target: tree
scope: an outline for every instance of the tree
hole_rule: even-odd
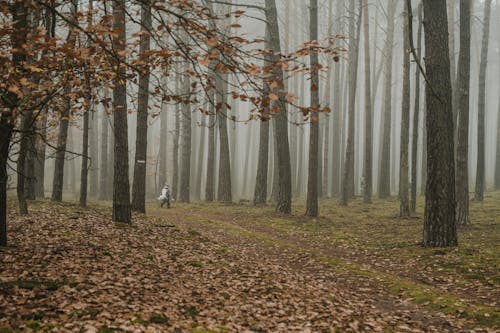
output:
[[[425,61],[427,81],[426,90],[426,96],[427,112],[426,116],[427,138],[427,175],[423,241],[423,245],[427,247],[457,246],[457,231],[455,221],[455,177],[452,91],[451,87],[446,6],[446,0],[424,0],[425,54]],[[411,2],[407,1],[410,8]]]
[[[87,106],[87,110],[84,111],[83,120],[83,127],[82,150],[82,154],[81,175],[80,179],[81,181],[79,202],[81,207],[87,207],[87,191],[88,183],[89,161],[88,155],[89,149],[89,118],[91,111],[91,103],[90,90],[85,102]]]
[[[319,79],[318,66],[319,62],[317,52],[310,52],[310,64],[312,69],[311,80],[311,96],[310,129],[309,152],[308,181],[307,191],[306,212],[306,216],[317,217],[319,213],[318,204],[318,179],[319,149],[319,114],[318,112],[320,108],[319,93]],[[318,38],[318,0],[310,0],[310,37],[311,41],[316,41]]]
[[[410,210],[411,213],[416,213],[417,184],[417,162],[418,144],[420,117],[419,118],[420,110],[420,70],[418,66],[415,66],[415,83],[414,106],[412,140],[411,163],[411,187]],[[422,29],[422,4],[420,1],[418,8],[418,27],[417,38],[416,57],[421,62],[421,51]]]
[[[400,217],[408,217],[410,214],[409,195],[408,191],[409,177],[409,166],[408,162],[409,136],[410,110],[410,64],[409,45],[408,18],[407,7],[403,5],[403,37],[404,41],[403,46],[403,77],[402,96],[403,94],[402,107],[401,138],[400,143],[400,167],[399,188],[400,210]]]
[[[104,89],[104,97],[105,101],[103,105],[101,116],[100,154],[99,163],[100,161],[99,170],[100,170],[99,177],[99,193],[98,200],[110,200],[108,181],[109,176],[108,174],[108,140],[109,140],[108,136],[109,130],[108,131],[109,123],[108,107],[109,99],[109,93],[108,89]]]
[[[281,51],[277,12],[275,0],[265,0],[266,19],[270,37],[270,47],[273,51],[272,57],[273,69],[271,74],[279,86],[271,90],[279,98],[271,107],[271,111],[274,115],[274,124],[276,127],[275,134],[275,138],[277,154],[279,185],[276,207],[276,211],[282,213],[291,214],[291,174],[290,155],[288,139],[288,126],[285,112],[286,108],[286,97],[283,91],[279,91],[283,86],[283,70],[278,66],[273,65],[280,59],[278,55]]]
[[[479,73],[479,81],[478,112],[478,137],[477,141],[478,149],[476,175],[475,196],[475,200],[479,201],[483,201],[485,188],[485,116],[486,94],[486,75],[489,40],[491,9],[492,0],[485,0],[484,4],[484,8],[483,31],[481,53]]]
[[[114,167],[113,190],[113,221],[131,223],[131,211],[130,198],[129,175],[128,141],[127,106],[126,77],[126,68],[124,58],[126,34],[125,7],[125,0],[117,0],[113,2],[113,28],[114,36],[112,42],[113,48],[116,53],[115,57],[111,60],[114,66],[116,75],[114,79],[113,98],[114,138]]]
[[[371,203],[372,193],[372,185],[373,141],[372,109],[371,84],[370,53],[369,7],[368,0],[363,0],[363,11],[364,19],[363,23],[364,41],[364,50],[365,80],[365,142],[364,153],[363,176],[364,183],[363,192],[363,198],[365,203]]]
[[[500,93],[499,95],[499,99],[497,115],[497,122],[496,143],[496,157],[495,170],[494,187],[496,190],[500,190]],[[499,76],[500,78],[500,74],[499,72]]]
[[[265,204],[267,200],[267,181],[269,161],[268,162],[269,152],[269,111],[269,101],[264,99],[265,106],[263,104],[262,121],[260,122],[259,135],[259,145],[258,156],[257,171],[254,195],[254,205],[258,205]],[[269,86],[264,79],[263,86],[264,84],[263,94],[268,96],[270,92]],[[266,40],[267,44],[265,48],[269,48],[269,40],[270,38],[268,30],[266,26]],[[265,66],[270,66],[270,56],[266,54],[265,62],[266,60]]]
[[[394,32],[394,26],[395,10],[397,5],[394,0],[390,0],[388,4],[387,25],[387,34],[384,49],[385,60],[384,69],[384,84],[382,104],[382,135],[378,189],[379,197],[383,199],[390,196],[390,177],[391,173],[390,154],[391,143],[392,101],[392,64],[393,54]]]
[[[181,151],[181,163],[179,189],[179,201],[181,202],[190,203],[190,185],[191,181],[190,177],[191,171],[191,111],[189,103],[183,103],[181,107],[181,135],[180,137],[181,143],[180,147]],[[181,76],[181,90],[183,94],[188,95],[190,94],[190,82],[188,74]],[[184,69],[185,74],[189,68],[186,62]]]
[[[0,114],[0,246],[7,246],[7,187],[8,175],[7,171],[8,155],[13,131],[15,123],[17,108],[20,102],[18,94],[14,91],[2,92],[1,103],[7,107]],[[13,70],[9,75],[10,83],[16,85],[24,75],[23,64],[27,58],[22,47],[27,42],[28,26],[28,8],[24,1],[15,1],[9,8],[12,15],[13,25],[12,31],[10,35],[10,39],[12,47],[12,58],[11,58]]]
[[[159,168],[158,172],[159,176],[159,186],[163,186],[167,181],[167,164],[168,130],[168,115],[165,101],[162,101],[162,105],[160,117],[160,140],[158,157],[159,161]]]
[[[132,210],[145,214],[146,178],[147,155],[148,119],[149,87],[149,74],[150,70],[146,64],[139,75],[138,99],[137,116],[136,147],[135,155],[134,174],[132,196]],[[149,32],[152,28],[151,9],[151,5],[150,1],[145,1],[141,6],[141,28],[139,57],[145,64],[149,63],[149,58],[147,54],[150,49],[150,36]]]
[[[349,92],[347,141],[342,182],[341,205],[347,205],[349,198],[354,195],[354,183],[355,147],[355,107],[357,82],[359,42],[362,14],[362,0],[360,0],[359,7],[359,14],[355,13],[355,1],[351,1],[349,9],[351,15],[351,19],[349,27],[349,34],[351,37],[349,43],[349,56],[350,60],[349,65],[349,76],[348,81]]]
[[[55,161],[52,193],[51,200],[57,202],[62,201],[64,176],[64,170],[68,133],[69,123],[71,108],[71,100],[70,96],[72,87],[66,84],[65,89],[64,103],[59,117],[60,121]],[[72,12],[70,20],[74,23],[76,22],[76,16],[78,5],[78,0],[71,0],[71,12]],[[76,33],[72,24],[69,29],[67,38],[70,44],[74,46],[76,42]],[[70,59],[66,59],[68,68],[69,66]]]

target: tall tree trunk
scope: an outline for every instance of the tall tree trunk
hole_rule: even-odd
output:
[[[129,178],[128,134],[127,107],[126,76],[126,68],[123,62],[123,56],[119,53],[125,51],[126,37],[125,4],[125,0],[117,0],[113,2],[113,31],[117,34],[113,39],[113,48],[117,54],[117,58],[114,62],[114,66],[116,73],[116,78],[114,79],[113,98],[114,120],[114,161],[113,196],[113,221],[120,222],[131,223],[131,217],[130,193]]]
[[[177,199],[179,180],[179,152],[180,130],[180,119],[181,111],[178,104],[175,109],[175,120],[173,136],[174,136],[173,141],[173,154],[172,161],[173,159],[172,186],[172,195],[174,199]],[[181,94],[180,89],[180,83],[181,79],[180,75],[177,75],[175,85],[175,90],[176,94]],[[177,67],[176,71],[178,74],[181,70]]]
[[[36,179],[35,188],[35,196],[42,199],[45,197],[45,170],[46,150],[46,146],[45,142],[46,138],[46,130],[48,114],[48,111],[46,111],[42,115],[42,119],[38,121],[39,134],[36,138],[35,143],[36,154],[35,163],[35,175]]]
[[[33,123],[33,113],[30,111],[24,111],[21,115],[21,136],[18,155],[17,164],[17,194],[20,214],[24,215],[28,214],[28,208],[26,195],[25,190],[25,182],[27,177],[26,172],[26,157],[28,152],[29,146],[30,136],[33,129],[31,126]]]
[[[86,102],[87,108],[84,112],[83,119],[83,126],[82,149],[82,155],[81,174],[80,181],[81,179],[80,191],[80,195],[79,202],[81,207],[87,207],[87,189],[88,183],[89,161],[88,155],[89,149],[89,118],[91,110],[91,101],[90,92],[88,92],[86,98]]]
[[[217,200],[226,203],[232,202],[231,173],[230,157],[227,124],[227,97],[226,93],[227,87],[225,81],[227,80],[218,72],[216,80],[216,93],[217,115],[219,130],[219,145],[220,149],[219,154],[219,172],[218,183]]]
[[[394,0],[389,0],[388,6],[387,25],[387,35],[384,49],[385,59],[384,88],[383,92],[382,109],[383,114],[382,117],[382,137],[378,187],[379,197],[384,199],[390,196],[391,192],[390,186],[391,168],[390,160],[391,142],[391,127],[392,119],[391,115],[392,111],[392,64],[393,54],[394,32],[394,28],[395,12],[397,4]]]
[[[350,20],[349,29],[349,34],[351,37],[349,43],[349,56],[350,60],[349,65],[349,101],[347,139],[342,182],[341,205],[347,205],[349,200],[354,194],[354,176],[355,154],[355,123],[357,76],[358,70],[359,40],[361,27],[362,11],[362,0],[359,0],[359,12],[355,13],[355,1],[351,1],[349,11],[352,16]]]
[[[408,15],[407,6],[404,6],[403,15],[403,64],[402,109],[402,115],[400,141],[399,189],[400,211],[400,217],[410,217],[409,193],[408,189],[409,179],[409,165],[408,161],[409,153],[409,136],[410,114],[410,57],[409,53],[410,49],[409,40]]]
[[[190,177],[191,173],[191,112],[190,105],[186,103],[182,103],[181,122],[181,134],[180,138],[181,142],[181,163],[179,189],[179,201],[181,202],[190,203],[190,185],[191,181]],[[181,90],[183,95],[190,95],[190,81],[187,74],[182,76],[181,81]],[[186,64],[183,73],[186,73],[188,69],[187,62]]]
[[[414,107],[413,121],[412,140],[411,163],[412,163],[411,172],[411,187],[410,210],[411,214],[416,212],[417,184],[417,161],[419,128],[420,119],[419,121],[420,105],[420,69],[415,65],[415,84]],[[422,4],[420,1],[418,8],[418,25],[416,53],[419,61],[421,61],[421,53],[422,21]]]
[[[470,26],[471,10],[472,0],[460,0],[460,46],[458,66],[458,106],[458,144],[456,160],[456,199],[457,203],[456,216],[456,222],[460,225],[466,225],[470,223],[469,210],[469,176],[468,159],[469,153],[468,149],[469,139],[469,105],[470,83],[470,36],[471,38]]]
[[[102,111],[101,118],[100,156],[99,163],[100,161],[99,171],[100,169],[99,178],[99,193],[98,200],[110,200],[108,178],[108,140],[109,140],[108,136],[109,130],[108,131],[109,123],[108,125],[109,120],[108,109],[107,105],[109,97],[108,90],[104,88],[104,97],[106,101]]]
[[[132,196],[132,210],[142,213],[146,212],[145,204],[146,190],[147,145],[148,131],[148,114],[149,92],[149,69],[146,65],[139,74],[138,100],[137,115],[136,148],[135,155],[134,174]],[[150,1],[145,1],[141,6],[141,27],[139,58],[147,64],[149,63],[147,52],[148,53],[150,49],[150,32],[152,27],[151,12],[151,6]]]
[[[12,92],[6,92],[5,97],[2,95],[2,103],[7,107],[1,111],[0,120],[0,246],[7,246],[7,185],[8,177],[7,168],[9,151],[15,120],[15,114],[19,101],[18,96]],[[23,45],[27,43],[28,23],[28,8],[24,1],[15,1],[10,8],[14,24],[10,38],[12,43],[12,65],[14,69],[9,78],[14,82],[18,82],[22,78],[23,68],[23,64],[26,60],[27,56],[23,49]]]
[[[363,181],[364,179],[363,193],[364,203],[371,203],[372,199],[372,175],[373,171],[372,167],[373,161],[373,136],[372,113],[371,79],[370,58],[370,52],[369,13],[368,0],[363,0],[363,7],[364,22],[363,26],[364,36],[365,84],[365,144],[363,172]]]
[[[276,127],[275,135],[277,155],[279,186],[278,200],[276,206],[276,211],[282,213],[291,214],[291,172],[290,155],[288,139],[288,127],[286,111],[286,95],[278,89],[283,89],[283,81],[284,75],[282,69],[277,66],[273,66],[274,69],[272,75],[280,85],[273,91],[279,96],[279,100],[271,106],[276,107],[278,111],[274,117],[274,124]],[[274,52],[272,55],[272,62],[274,63],[280,60],[277,54],[281,54],[280,37],[277,12],[275,0],[265,0],[266,10],[266,19],[270,35],[270,47]]]
[[[319,90],[319,75],[317,67],[319,62],[317,52],[310,52],[310,64],[312,69],[311,78],[311,99],[310,122],[309,158],[308,173],[308,181],[306,207],[306,216],[317,217],[319,213],[318,204],[318,190],[319,138],[319,115],[318,111],[320,111]],[[310,40],[314,41],[318,39],[318,0],[310,0]]]
[[[424,0],[425,54],[426,73],[428,78],[426,90],[427,118],[426,116],[428,157],[427,162],[427,176],[423,241],[423,245],[427,247],[434,247],[453,246],[457,245],[457,233],[455,221],[455,180],[454,145],[452,98],[452,92],[450,78],[450,63],[449,56],[446,5],[446,0]]]
[[[162,105],[160,117],[160,137],[159,152],[158,156],[159,160],[159,176],[158,178],[160,187],[164,186],[167,182],[167,158],[168,136],[168,111],[165,102],[162,102]]]
[[[215,195],[214,181],[215,175],[215,128],[216,124],[215,111],[214,102],[215,104],[215,96],[213,91],[209,92],[211,109],[208,118],[208,144],[206,177],[205,200],[208,202],[213,202]]]
[[[478,113],[478,129],[477,140],[478,150],[476,176],[475,197],[475,201],[483,201],[485,189],[485,115],[486,93],[486,77],[487,61],[489,41],[490,22],[491,12],[491,4],[492,0],[485,0],[484,5],[483,34],[482,39],[481,56],[479,72],[479,82]]]
[[[500,91],[499,94],[499,98],[497,115],[497,119],[496,140],[496,157],[495,170],[494,187],[496,190],[500,190]],[[500,72],[499,70],[499,76],[498,76],[500,79]],[[499,68],[500,70],[500,65]]]

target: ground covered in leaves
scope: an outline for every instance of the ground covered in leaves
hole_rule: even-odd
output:
[[[379,202],[367,206],[357,201],[348,207],[341,207],[333,200],[321,202],[321,218],[309,219],[302,216],[303,208],[298,202],[296,214],[290,217],[275,214],[272,207],[208,204],[174,205],[172,209],[159,209],[151,203],[147,216],[135,215],[132,225],[111,223],[109,207],[95,205],[83,210],[72,204],[32,203],[29,216],[18,217],[13,204],[10,212],[9,247],[0,249],[0,332],[36,331],[73,332],[345,332],[496,332],[499,328],[499,240],[500,192],[489,196],[483,204],[472,203],[472,226],[460,228],[460,246],[452,249],[424,249],[419,245],[423,222],[419,215],[410,219],[397,219],[397,201]]]

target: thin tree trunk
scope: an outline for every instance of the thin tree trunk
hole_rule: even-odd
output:
[[[115,61],[114,66],[116,73],[116,78],[114,79],[113,98],[114,120],[114,161],[113,196],[113,221],[131,223],[131,212],[130,197],[129,174],[128,137],[127,110],[126,73],[126,69],[120,52],[125,50],[126,32],[125,9],[125,0],[117,0],[113,2],[113,30],[118,33],[113,39],[113,48],[117,52],[117,56],[120,60]]]
[[[219,154],[219,172],[218,183],[217,200],[226,203],[232,202],[231,173],[230,157],[227,126],[227,108],[226,104],[227,102],[225,78],[221,77],[222,74],[218,73],[216,80],[216,101],[218,117],[217,115],[219,130],[219,145],[220,149]]]
[[[181,142],[181,163],[179,189],[179,201],[181,202],[190,203],[190,185],[191,181],[190,177],[191,173],[191,110],[189,104],[184,103],[182,104],[181,121],[181,134],[180,138]],[[181,76],[181,90],[183,95],[190,95],[190,81],[188,75]],[[184,69],[185,74],[188,68],[187,63]]]
[[[148,115],[149,93],[149,68],[145,67],[139,74],[137,117],[136,144],[132,198],[132,210],[142,213],[146,212],[145,204],[146,190],[146,178],[148,135]],[[141,29],[139,58],[147,64],[149,58],[147,54],[150,49],[150,36],[149,32],[152,28],[151,11],[151,5],[148,0],[141,4]]]
[[[311,78],[311,99],[310,122],[309,158],[308,173],[308,181],[306,207],[306,216],[317,217],[319,213],[318,202],[318,185],[319,143],[319,114],[318,112],[320,108],[319,93],[319,74],[317,68],[319,62],[317,52],[310,52],[310,64],[312,69]],[[318,38],[318,0],[310,0],[310,39],[314,41]]]
[[[479,73],[479,82],[478,113],[478,138],[477,140],[478,150],[476,175],[475,198],[476,201],[483,201],[485,189],[485,116],[486,94],[486,77],[487,61],[489,41],[490,22],[491,12],[491,4],[492,0],[485,0],[484,7],[483,32]]]
[[[457,224],[462,225],[466,225],[470,223],[469,210],[469,176],[468,159],[469,153],[468,149],[469,139],[469,111],[470,77],[470,40],[471,36],[470,27],[471,10],[472,0],[460,0],[460,48],[458,66],[458,106],[458,144],[456,160],[456,198],[457,202],[456,217]]]
[[[415,65],[415,84],[414,107],[413,121],[412,140],[412,144],[411,161],[412,165],[411,170],[411,187],[410,210],[411,214],[416,212],[417,184],[417,164],[418,142],[419,127],[420,99],[420,69]],[[421,56],[422,23],[422,4],[420,1],[418,8],[418,22],[417,43],[417,47],[415,51],[420,62]]]
[[[392,118],[391,114],[392,110],[392,64],[393,54],[394,32],[394,28],[395,10],[397,5],[394,0],[390,0],[388,4],[387,29],[387,35],[384,49],[385,57],[384,87],[383,93],[382,108],[383,113],[382,118],[382,139],[380,160],[378,193],[380,198],[384,199],[390,196],[391,192],[390,186],[391,168],[390,160],[391,144],[391,128]]]
[[[425,54],[426,73],[428,80],[426,88],[427,120],[426,118],[428,155],[427,164],[428,175],[426,189],[425,210],[423,240],[423,245],[427,247],[457,246],[457,233],[455,219],[456,204],[455,199],[455,180],[454,145],[452,98],[452,92],[450,78],[450,65],[448,43],[446,0],[424,0]]]
[[[210,102],[211,104],[211,109],[210,114],[208,117],[208,148],[206,176],[206,181],[205,200],[209,202],[213,202],[215,195],[214,181],[215,175],[215,129],[216,123],[214,102],[215,96],[212,90],[210,94],[211,98]]]
[[[109,117],[107,109],[108,98],[109,98],[107,88],[104,91],[104,97],[106,100],[101,116],[101,138],[100,136],[101,143],[100,150],[101,152],[99,162],[100,162],[99,171],[100,169],[99,178],[99,193],[98,200],[109,200],[110,198],[109,193],[108,176],[108,131],[108,127]]]
[[[369,13],[368,0],[364,0],[363,5],[364,25],[363,23],[364,39],[364,44],[365,76],[365,144],[363,172],[363,179],[364,181],[363,192],[364,203],[371,203],[372,199],[372,180],[373,146],[373,140],[372,110],[371,81],[370,56],[370,48],[369,17]]]
[[[159,187],[164,186],[167,182],[167,158],[168,136],[168,112],[165,101],[162,105],[160,117],[160,137],[159,152],[158,156],[159,160],[159,176],[158,178],[159,182]]]
[[[172,195],[174,199],[177,199],[179,180],[179,151],[180,129],[180,115],[181,111],[177,104],[175,111],[175,121],[174,130],[173,137],[174,135],[173,152],[173,162],[172,183]],[[180,88],[179,84],[181,79],[179,75],[177,75],[175,85],[175,90],[176,94],[180,94]],[[178,67],[175,72],[179,73],[180,69]]]
[[[410,57],[409,53],[410,49],[409,40],[408,15],[407,6],[404,6],[403,15],[403,64],[402,109],[402,114],[400,140],[399,190],[400,210],[400,217],[410,217],[409,193],[408,189],[409,179],[409,165],[408,161],[409,153],[409,136],[410,114]]]
[[[86,102],[87,108],[84,112],[83,119],[83,127],[82,150],[82,155],[81,174],[80,181],[81,179],[80,191],[80,195],[79,202],[81,207],[87,207],[87,193],[89,165],[89,160],[88,156],[89,148],[89,118],[91,110],[89,109],[91,108],[90,103],[91,103],[90,96],[90,92],[88,92],[88,96],[86,96]]]

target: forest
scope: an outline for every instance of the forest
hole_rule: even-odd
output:
[[[29,332],[189,332],[196,333],[251,332],[498,332],[500,321],[500,0],[0,0],[0,281],[0,333]]]

